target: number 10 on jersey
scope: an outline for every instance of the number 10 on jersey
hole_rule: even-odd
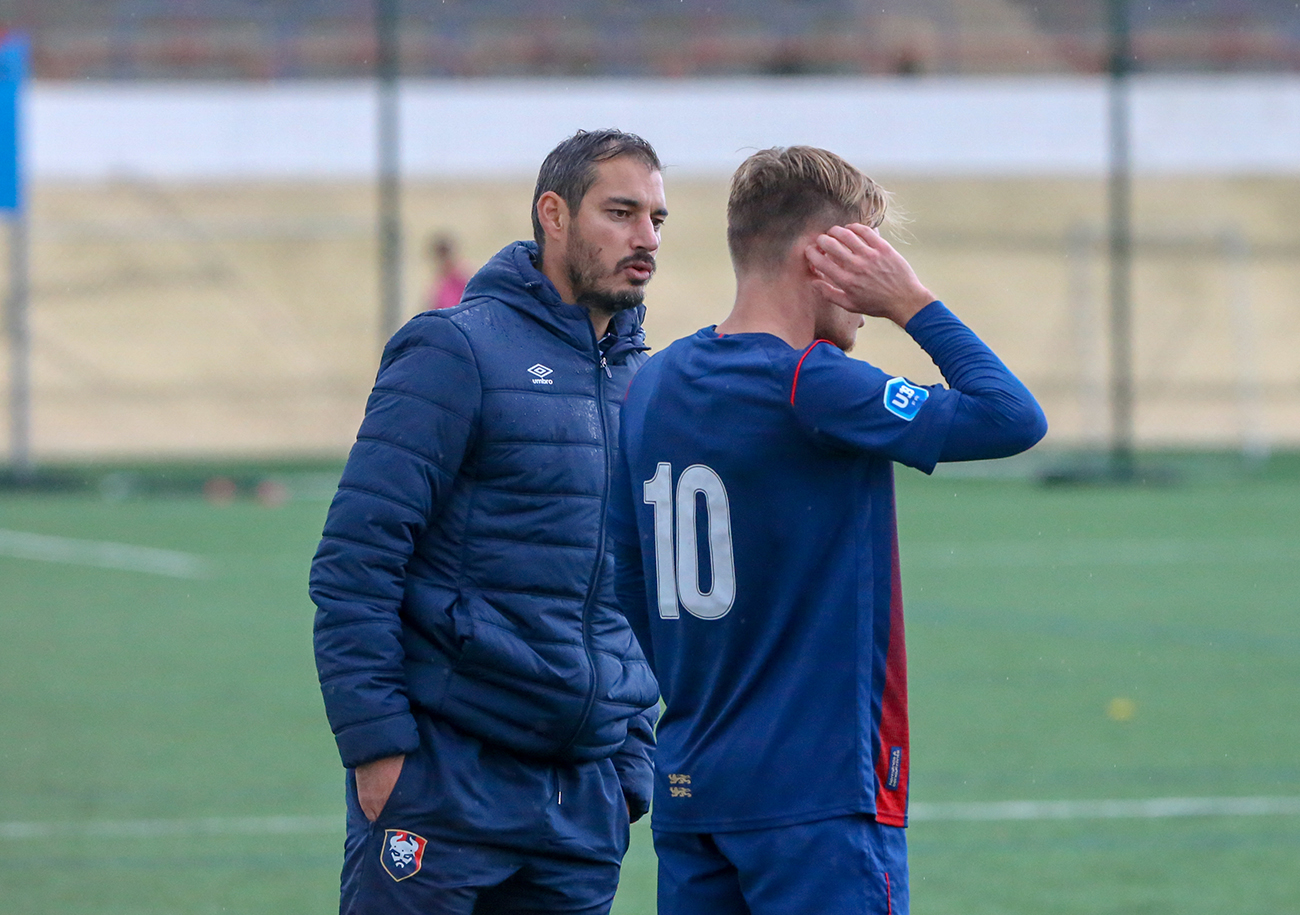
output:
[[[682,471],[674,491],[672,465],[667,462],[659,462],[654,477],[644,483],[644,502],[653,507],[655,559],[659,615],[665,619],[679,619],[679,604],[695,617],[707,620],[719,619],[728,613],[735,600],[736,582],[729,500],[722,479],[711,467],[695,463]],[[697,496],[704,497],[707,545],[712,579],[709,592],[702,592],[699,562],[701,544],[697,521]]]

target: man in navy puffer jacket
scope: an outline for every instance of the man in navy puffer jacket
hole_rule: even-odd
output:
[[[417,315],[389,341],[312,568],[316,657],[326,709],[347,774],[348,825],[340,901],[344,913],[608,912],[628,839],[628,824],[648,809],[658,687],[612,592],[612,557],[604,551],[604,520],[622,396],[645,355],[642,296],[652,274],[665,207],[659,159],[644,139],[616,131],[580,132],[557,146],[542,166],[534,199],[534,240],[505,247],[470,282],[459,307]]]

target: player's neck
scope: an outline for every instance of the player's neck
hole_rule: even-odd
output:
[[[809,288],[806,280],[800,277],[793,277],[784,271],[775,275],[751,274],[737,276],[737,294],[731,313],[717,328],[718,334],[765,333],[778,337],[795,349],[803,349],[813,342],[816,322],[809,300]]]

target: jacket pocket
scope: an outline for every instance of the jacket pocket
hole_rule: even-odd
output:
[[[459,650],[451,669],[440,713],[452,723],[471,734],[520,753],[548,757],[555,756],[583,716],[593,676],[583,644],[552,637],[548,639],[525,637],[516,625],[479,595],[465,594],[453,610]]]

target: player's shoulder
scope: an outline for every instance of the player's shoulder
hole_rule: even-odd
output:
[[[675,367],[680,363],[684,351],[689,344],[690,336],[673,341],[664,349],[649,353],[637,368],[625,394],[625,403],[630,404],[658,386],[665,372],[672,376]]]
[[[816,339],[801,349],[791,348],[787,353],[781,354],[782,362],[790,367],[795,383],[802,376],[820,373],[838,374],[843,373],[856,373],[869,364],[850,356],[842,349],[831,341],[824,339]]]
[[[743,377],[788,375],[799,355],[786,343],[773,335],[753,333],[726,335],[717,334],[715,327],[711,326],[677,340],[665,349],[651,357],[646,366],[654,365],[659,373],[679,377],[688,382],[708,376],[725,375],[736,382]]]
[[[836,363],[847,361],[855,361],[842,349],[830,340],[818,338],[814,340],[801,349],[795,350],[796,358],[800,361],[806,361],[810,359],[825,361]]]
[[[853,357],[830,341],[817,340],[797,354],[795,366],[790,378],[790,403],[797,409],[841,409],[851,405],[859,405],[879,398],[891,382],[891,376],[880,368],[867,361]],[[898,377],[899,383],[906,380]]]
[[[650,353],[638,371],[638,378],[648,378],[663,372],[699,360],[701,344],[706,341],[705,333],[706,329],[677,339],[661,350]]]
[[[817,339],[800,350],[792,350],[792,358],[798,370],[805,372],[812,370],[849,373],[856,375],[868,374],[873,375],[881,371],[878,367],[866,360],[851,355],[830,340]]]

